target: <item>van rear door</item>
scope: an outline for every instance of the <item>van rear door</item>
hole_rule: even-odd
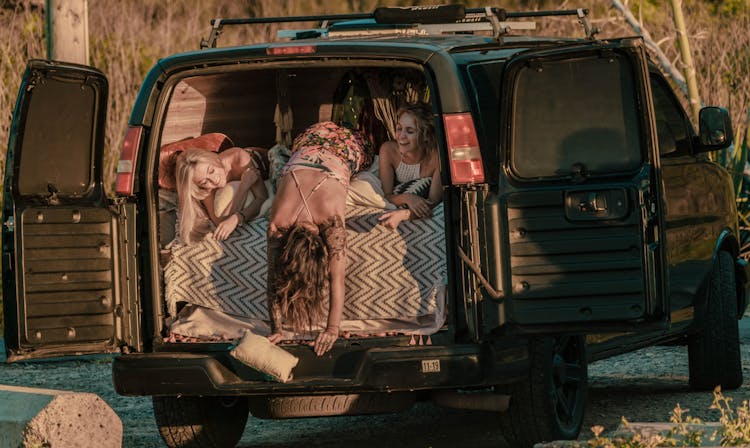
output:
[[[502,291],[502,298],[484,300],[482,312],[487,331],[500,326],[522,333],[611,331],[666,327],[669,320],[669,298],[666,292],[664,219],[662,210],[661,183],[645,50],[639,38],[601,43],[584,43],[550,49],[520,52],[493,70],[501,75],[497,113],[484,115],[498,118],[497,182],[480,201],[486,211],[479,245],[488,249],[487,275],[494,289]],[[493,71],[479,65],[468,68],[470,78],[480,81]]]
[[[34,60],[29,62],[22,81],[13,117],[6,161],[4,188],[2,241],[3,297],[7,361],[74,354],[114,352],[124,345],[137,346],[137,321],[131,305],[120,291],[125,280],[119,276],[126,235],[123,216],[118,207],[110,204],[103,189],[103,171],[104,139],[108,86],[106,77],[97,69],[73,64]]]

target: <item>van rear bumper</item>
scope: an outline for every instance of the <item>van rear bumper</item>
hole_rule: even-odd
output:
[[[515,343],[511,346],[469,344],[465,345],[373,348],[338,348],[319,358],[314,355],[309,347],[290,347],[286,349],[300,358],[293,380],[288,383],[270,381],[262,374],[240,363],[225,351],[210,353],[166,352],[129,354],[116,357],[113,363],[113,383],[118,394],[132,396],[159,395],[278,395],[419,390],[441,388],[456,388],[510,383],[524,377],[528,371],[528,345]]]

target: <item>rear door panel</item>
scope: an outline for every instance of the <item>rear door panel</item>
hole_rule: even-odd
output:
[[[537,52],[523,52],[505,64],[501,82],[499,137],[499,180],[481,200],[488,212],[483,223],[481,246],[495,249],[487,253],[487,276],[493,288],[502,291],[504,298],[484,301],[482,319],[515,332],[588,332],[623,329],[665,327],[669,318],[669,305],[665,282],[663,220],[658,157],[653,132],[653,120],[645,53],[641,41],[634,39],[593,46],[583,45]],[[614,71],[621,78],[612,95],[622,96],[622,113],[607,120],[591,110],[612,108],[613,101],[581,80],[595,72],[609,73],[612,62],[623,65]],[[542,73],[550,68],[553,87],[519,99],[519,73]],[[518,108],[538,108],[538,114],[521,109],[524,122],[518,122]],[[519,145],[519,131],[526,128],[526,141]],[[546,86],[539,80],[526,85]],[[608,83],[596,80],[600,87]]]
[[[118,224],[122,206],[111,206],[105,197],[102,180],[104,129],[107,95],[107,81],[102,73],[89,67],[45,61],[31,61],[25,73],[14,114],[8,151],[3,210],[3,283],[6,345],[9,361],[75,353],[96,353],[117,351],[133,328],[123,328],[121,320],[123,299],[118,266],[123,246]]]

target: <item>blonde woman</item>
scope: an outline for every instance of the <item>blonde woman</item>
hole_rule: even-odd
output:
[[[241,224],[256,217],[269,194],[263,181],[268,175],[268,167],[267,150],[260,148],[236,148],[228,149],[220,153],[199,149],[188,149],[177,156],[175,168],[175,177],[180,211],[179,232],[181,239],[188,244],[194,243],[202,238],[199,222],[209,220],[215,225],[214,238],[220,241],[224,240]],[[240,181],[229,207],[218,216],[214,208],[214,192],[233,181]],[[250,204],[245,204],[249,192],[254,198]]]
[[[433,118],[430,106],[423,103],[414,103],[401,106],[397,112],[397,124],[395,140],[386,142],[381,146],[379,153],[379,174],[385,196],[391,203],[399,206],[399,210],[384,213],[379,219],[382,224],[394,230],[400,221],[407,219],[417,219],[431,216],[433,206],[442,201],[442,189]],[[427,198],[411,193],[394,194],[394,187],[398,184],[426,177],[431,178],[429,192]]]

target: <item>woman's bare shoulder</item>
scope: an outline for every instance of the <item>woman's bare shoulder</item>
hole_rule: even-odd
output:
[[[251,157],[247,151],[243,148],[239,147],[231,147],[218,154],[222,159],[229,160],[233,167],[249,165]]]
[[[430,175],[434,174],[437,171],[439,171],[440,167],[439,157],[437,151],[432,151],[429,161],[429,167]]]
[[[397,145],[395,141],[385,141],[381,146],[379,152],[379,156],[383,161],[387,161],[392,164],[394,164],[394,161],[398,160],[398,149]]]

